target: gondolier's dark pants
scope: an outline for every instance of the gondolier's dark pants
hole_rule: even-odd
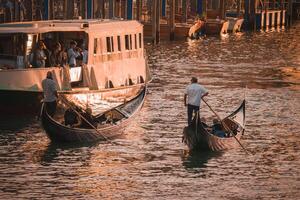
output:
[[[56,111],[57,102],[55,101],[51,102],[45,102],[46,109],[48,114],[52,117],[53,117]]]
[[[192,123],[193,113],[196,114],[199,110],[199,106],[196,106],[188,104],[187,107],[188,111],[187,109],[188,117],[188,125],[190,125]]]

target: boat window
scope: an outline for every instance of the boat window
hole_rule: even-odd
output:
[[[120,36],[117,36],[118,47],[118,51],[121,51],[121,40]]]
[[[130,44],[129,42],[130,46],[130,51],[132,48],[132,35],[130,35]]]
[[[62,60],[57,60],[60,59],[52,55],[47,53],[46,57],[47,57],[45,64],[46,67],[64,65],[71,61],[68,56],[68,52],[71,47],[71,43],[75,42],[76,46],[76,50],[83,50],[83,55],[76,58],[76,66],[81,66],[87,63],[90,58],[88,58],[89,50],[93,56],[93,54],[99,54],[101,51],[100,46],[101,48],[100,38],[92,38],[93,45],[89,47],[89,37],[87,33],[83,31],[51,31],[53,32],[42,33],[38,34],[38,38],[34,39],[34,47],[40,39],[42,40],[48,50],[47,52],[51,52],[56,46],[56,44],[60,44],[60,48],[63,56]],[[34,68],[34,62],[30,62]]]
[[[98,38],[95,38],[94,41],[94,54],[97,54],[98,44]]]
[[[0,67],[1,69],[12,68],[24,68],[26,65],[25,60],[26,62],[26,48],[28,44],[27,43],[28,37],[27,39],[27,34],[19,33],[15,34],[0,34]]]
[[[126,50],[130,50],[129,41],[129,35],[125,35],[125,48]]]
[[[27,35],[23,34],[1,34],[0,37],[0,42],[1,40],[0,47],[0,55],[6,55],[13,56],[20,55],[24,55],[26,46],[25,41],[27,41]]]
[[[139,33],[139,48],[142,48],[142,35],[143,34]]]
[[[113,52],[114,50],[113,37],[112,36],[110,37],[106,37],[107,51],[108,52]]]
[[[135,33],[134,38],[135,49],[137,49],[137,35]]]

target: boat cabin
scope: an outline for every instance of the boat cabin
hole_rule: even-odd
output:
[[[144,56],[143,31],[142,25],[138,21],[115,20],[55,20],[51,21],[41,21],[0,24],[0,84],[1,90],[12,90],[31,91],[42,92],[41,83],[46,76],[47,71],[52,71],[59,87],[60,91],[71,91],[76,89],[97,90],[124,87],[144,83],[146,79],[146,64]],[[70,53],[67,52],[72,48],[77,54],[74,66],[70,64]],[[44,62],[42,66],[34,64],[39,54],[43,54]],[[39,47],[40,42],[44,43],[44,47]],[[59,57],[59,62],[52,62]],[[55,49],[59,43],[60,49]]]

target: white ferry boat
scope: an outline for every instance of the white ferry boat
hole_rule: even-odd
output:
[[[22,111],[27,108],[36,108],[42,98],[42,88],[41,84],[48,71],[51,71],[57,84],[59,93],[69,94],[70,98],[76,99],[82,103],[94,102],[98,100],[105,101],[114,101],[117,96],[121,102],[136,95],[144,87],[147,82],[149,73],[144,53],[143,34],[143,27],[138,21],[114,20],[55,20],[53,21],[40,21],[0,24],[0,106],[1,110],[11,110],[15,109]],[[34,51],[39,41],[43,41],[46,47],[45,51],[51,52],[55,44],[59,43],[62,48],[62,55],[66,55],[70,45],[71,41],[75,41],[79,47],[83,50],[87,59],[85,62],[83,57],[77,59],[76,66],[70,68],[68,64],[68,58],[66,61],[66,65],[60,66],[47,61],[51,60],[48,53],[45,57],[45,67],[35,67],[32,63]]]

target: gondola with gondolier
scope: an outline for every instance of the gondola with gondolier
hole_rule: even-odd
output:
[[[145,98],[146,90],[146,85],[140,91],[138,95],[118,106],[108,110],[102,113],[92,117],[94,122],[89,121],[85,115],[80,110],[80,108],[76,108],[74,104],[70,102],[62,95],[60,95],[60,100],[57,107],[57,110],[53,117],[50,116],[45,106],[42,107],[41,114],[41,121],[42,125],[46,132],[48,137],[54,142],[73,142],[77,143],[84,142],[93,142],[103,140],[109,140],[123,133],[122,131],[136,115],[142,107]],[[64,114],[70,107],[73,111],[89,126],[71,126],[64,121]]]
[[[226,137],[221,137],[215,134],[211,126],[205,126],[205,122],[201,121],[200,116],[196,114],[192,122],[189,126],[185,127],[183,131],[183,142],[188,146],[190,150],[203,150],[220,151],[235,148],[233,147],[241,146],[247,153],[247,150],[241,145],[240,140],[245,130],[245,101],[244,99],[240,106],[233,112],[229,115],[223,119],[221,119],[218,117],[221,125],[225,133]],[[218,116],[207,103],[204,99],[202,99],[217,116]]]

